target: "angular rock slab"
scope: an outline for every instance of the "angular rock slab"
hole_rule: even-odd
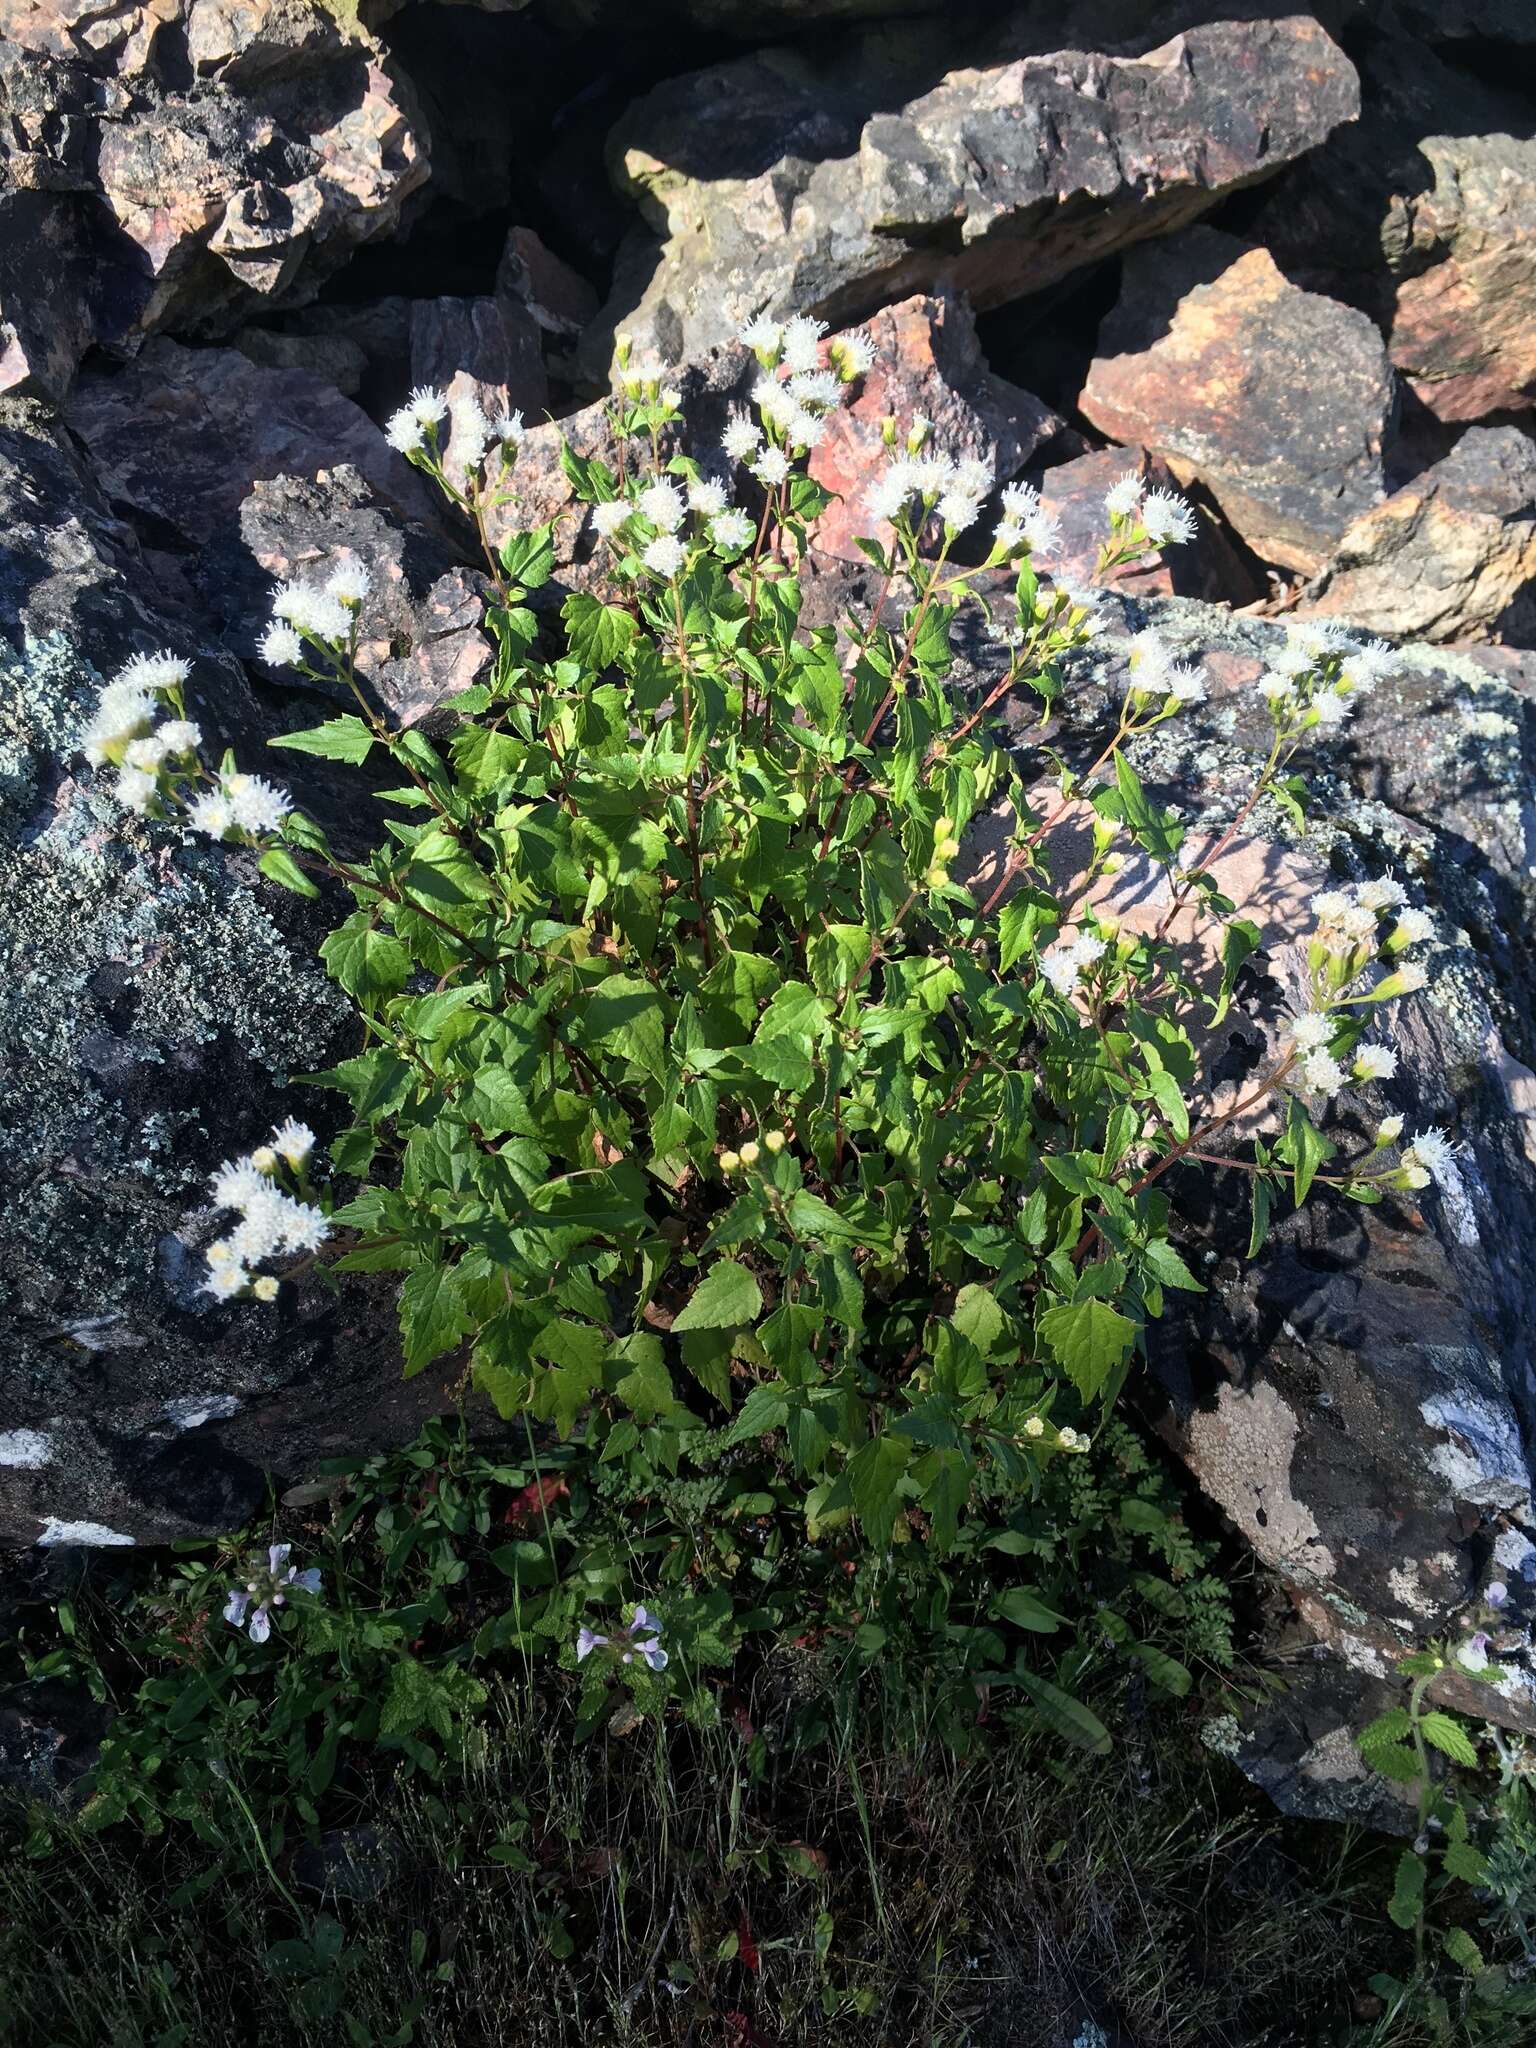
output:
[[[1100,548],[1109,533],[1105,495],[1128,471],[1135,471],[1149,488],[1176,489],[1178,481],[1164,463],[1140,447],[1095,450],[1031,474],[1041,492],[1043,505],[1061,522],[1060,542],[1041,559],[1052,579],[1086,585],[1094,579]],[[1136,598],[1182,595],[1242,605],[1264,595],[1251,566],[1242,559],[1221,522],[1208,505],[1196,508],[1197,528],[1195,539],[1119,568],[1109,579],[1114,588]]]
[[[828,433],[809,458],[809,474],[838,497],[818,522],[814,541],[820,554],[861,561],[855,538],[872,535],[889,546],[893,531],[868,513],[864,501],[889,459],[882,438],[882,420],[892,415],[903,430],[918,415],[931,421],[933,445],[958,459],[973,458],[985,463],[999,484],[1015,476],[1065,425],[1043,402],[991,372],[983,359],[971,315],[961,300],[915,297],[878,314],[866,326],[876,357],[851,402],[832,415]]]
[[[412,127],[381,46],[357,22],[313,0],[147,0],[110,9],[81,8],[74,0],[23,0],[8,10],[0,50],[0,99],[9,113],[0,145],[0,385],[57,398],[89,342],[130,345],[159,326],[218,322],[256,301],[305,297],[362,242],[394,227],[404,201],[428,175],[425,139]]]
[[[1360,57],[1365,102],[1362,119],[1281,177],[1250,229],[1298,282],[1313,282],[1369,312],[1386,334],[1392,360],[1420,401],[1443,421],[1470,420],[1526,407],[1536,395],[1536,114],[1519,91],[1504,91],[1442,61],[1421,43],[1396,35],[1372,40]]]
[[[1531,962],[1509,935],[1528,926],[1536,889],[1505,824],[1530,808],[1528,759],[1536,741],[1536,710],[1528,694],[1460,657],[1411,646],[1355,723],[1300,764],[1314,795],[1306,838],[1299,843],[1278,813],[1257,812],[1247,855],[1223,869],[1221,883],[1266,930],[1266,948],[1211,1051],[1228,1089],[1262,1068],[1298,987],[1306,902],[1331,880],[1397,873],[1437,920],[1426,993],[1395,1003],[1371,1033],[1398,1052],[1396,1076],[1338,1099],[1323,1126],[1352,1150],[1383,1115],[1401,1112],[1410,1131],[1440,1124],[1464,1147],[1465,1206],[1427,1192],[1366,1209],[1315,1193],[1298,1217],[1281,1216],[1258,1260],[1248,1263],[1244,1176],[1211,1167],[1170,1189],[1194,1231],[1185,1253],[1209,1289],[1152,1329],[1149,1407],[1202,1486],[1290,1588],[1303,1622],[1365,1674],[1385,1677],[1405,1647],[1461,1628],[1494,1577],[1512,1587],[1505,1660],[1513,1675],[1493,1694],[1465,1686],[1471,1709],[1536,1731],[1536,1684],[1530,1635],[1536,1602],[1529,1443],[1536,1423],[1536,1292],[1528,1251],[1536,1236],[1536,1009]],[[1242,802],[1262,753],[1265,721],[1253,687],[1283,636],[1279,627],[1176,598],[1127,609],[1126,626],[1153,621],[1177,654],[1205,661],[1213,684],[1210,705],[1137,744],[1136,765],[1150,787],[1185,808],[1192,836],[1224,829]],[[1109,633],[1072,685],[1076,717],[1098,729],[1122,691],[1124,645]],[[1130,864],[1114,907],[1136,925],[1160,917],[1167,884]]]
[[[1080,403],[1084,416],[1112,439],[1150,449],[1209,489],[1233,527],[1261,559],[1310,575],[1321,568],[1352,519],[1376,505],[1384,494],[1382,452],[1395,415],[1394,379],[1380,336],[1365,314],[1289,284],[1267,252],[1201,226],[1167,244],[1133,251],[1126,261],[1120,299],[1104,323]]]
[[[1352,619],[1380,633],[1410,633],[1435,642],[1482,640],[1498,635],[1520,645],[1536,645],[1536,442],[1515,427],[1467,429],[1449,455],[1349,525],[1322,574],[1304,596],[1303,609]]]
[[[603,377],[615,330],[674,364],[727,341],[752,312],[812,312],[841,327],[914,292],[954,287],[983,309],[1048,285],[1082,264],[1190,221],[1231,190],[1273,173],[1359,111],[1355,70],[1317,22],[1295,14],[1282,20],[1203,23],[1140,55],[1101,55],[1068,48],[1042,54],[1025,18],[996,32],[977,64],[912,78],[895,112],[881,50],[827,62],[772,52],[671,81],[643,97],[614,129],[609,160],[660,240],[634,244],[621,262],[613,296],[585,345],[589,373]]]
[[[98,687],[130,654],[168,647],[193,661],[189,708],[210,742],[262,767],[264,738],[294,721],[262,709],[237,664],[152,594],[159,582],[40,406],[8,399],[0,418],[0,794],[0,1210],[0,1547],[157,1541],[236,1526],[265,1499],[265,1470],[301,1472],[324,1458],[404,1442],[444,1394],[402,1385],[388,1318],[361,1288],[286,1287],[277,1305],[224,1308],[200,1293],[200,1248],[217,1230],[204,1187],[218,1161],[260,1139],[274,1118],[297,1111],[325,1129],[326,1098],[284,1084],[350,1047],[351,1021],[313,953],[332,916],[260,881],[251,862],[125,817],[72,747]]]

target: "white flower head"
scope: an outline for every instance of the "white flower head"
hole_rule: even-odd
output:
[[[903,512],[912,494],[912,487],[906,464],[892,465],[865,493],[865,506],[870,516],[876,520],[894,521]]]
[[[1288,1027],[1288,1037],[1299,1050],[1306,1052],[1326,1046],[1337,1027],[1332,1016],[1323,1012],[1305,1012],[1290,1020]]]
[[[825,417],[803,407],[796,407],[784,423],[784,430],[788,440],[797,453],[820,445],[826,435],[827,425]]]
[[[838,407],[843,399],[842,381],[834,370],[822,368],[795,372],[789,379],[789,388],[796,402],[803,407],[827,410]]]
[[[219,1300],[229,1300],[243,1293],[250,1281],[250,1276],[246,1269],[236,1262],[211,1266],[199,1290]]]
[[[408,407],[414,417],[424,425],[437,425],[449,416],[450,406],[446,393],[433,387],[419,386],[411,391]]]
[[[1401,883],[1393,877],[1385,876],[1366,881],[1359,886],[1356,892],[1358,902],[1365,907],[1377,912],[1399,907],[1406,903],[1406,891]]]
[[[202,736],[200,728],[193,720],[167,720],[158,730],[156,737],[164,747],[166,757],[174,760],[194,754],[201,743]]]
[[[290,1117],[273,1130],[270,1145],[288,1165],[296,1168],[308,1157],[315,1144],[315,1135],[312,1129],[300,1120]]]
[[[1340,681],[1359,694],[1368,694],[1396,665],[1396,654],[1383,640],[1368,641],[1364,646],[1350,649],[1342,656],[1339,672]]]
[[[275,620],[287,622],[299,634],[307,633],[326,643],[338,643],[349,639],[353,621],[351,612],[334,596],[312,584],[296,581],[279,585],[273,592],[272,607]]]
[[[1425,988],[1428,983],[1428,973],[1424,967],[1415,963],[1408,963],[1396,969],[1395,977],[1401,993],[1415,993]]]
[[[1377,1127],[1375,1141],[1378,1147],[1384,1147],[1394,1143],[1400,1138],[1404,1127],[1403,1115],[1394,1113],[1384,1118]]]
[[[283,1247],[290,1251],[316,1251],[330,1236],[330,1225],[322,1210],[311,1204],[289,1202],[283,1221]]]
[[[156,653],[134,655],[122,668],[108,689],[120,687],[129,692],[144,691],[160,693],[184,686],[190,675],[190,665],[183,659],[163,650]]]
[[[762,445],[762,428],[739,409],[733,409],[721,440],[722,449],[733,462],[747,462]]]
[[[270,1190],[270,1182],[256,1165],[250,1154],[222,1164],[210,1178],[210,1194],[215,1207],[243,1211],[253,1201]]]
[[[1165,689],[1172,664],[1168,650],[1153,628],[1144,628],[1131,636],[1128,660],[1130,690],[1157,692]]]
[[[1197,529],[1195,515],[1187,501],[1177,494],[1166,490],[1155,489],[1147,493],[1141,507],[1141,524],[1153,547],[1160,549],[1169,545],[1194,540]]]
[[[829,352],[845,379],[850,382],[868,372],[875,360],[875,348],[868,334],[860,329],[836,338],[830,345]]]
[[[1320,1048],[1308,1053],[1300,1063],[1300,1072],[1304,1086],[1310,1092],[1326,1096],[1333,1096],[1345,1085],[1346,1077],[1339,1064],[1330,1053]]]
[[[1311,708],[1316,715],[1320,726],[1326,730],[1336,730],[1342,725],[1353,707],[1348,696],[1336,689],[1324,687],[1315,691],[1311,700]]]
[[[421,449],[425,442],[423,423],[414,410],[408,405],[393,412],[386,425],[385,436],[389,446],[407,457]]]
[[[350,607],[359,606],[367,596],[371,587],[371,578],[367,568],[362,562],[347,562],[338,565],[330,574],[325,585],[326,595]]]
[[[1142,478],[1138,471],[1132,469],[1123,473],[1105,496],[1104,502],[1106,511],[1112,519],[1128,517],[1135,513],[1142,500],[1144,485]]]
[[[728,496],[725,486],[716,480],[704,479],[691,482],[688,493],[688,503],[690,511],[711,519],[727,508]]]
[[[827,331],[825,323],[798,314],[785,323],[782,336],[782,361],[791,372],[815,370],[819,364],[819,343]]]
[[[117,799],[127,810],[144,815],[157,792],[158,784],[156,775],[138,767],[126,765],[119,770],[114,792]]]
[[[450,406],[450,452],[453,463],[464,471],[479,467],[493,438],[492,427],[478,399],[470,392],[454,397]]]
[[[764,449],[753,466],[753,473],[762,484],[770,488],[780,485],[786,481],[792,469],[789,458],[782,449],[770,447]]]
[[[953,488],[943,492],[938,501],[937,510],[945,525],[957,532],[964,530],[974,523],[979,513],[979,506],[975,498],[958,488]]]
[[[1381,1045],[1370,1045],[1359,1049],[1355,1059],[1355,1073],[1361,1080],[1375,1080],[1391,1078],[1397,1071],[1398,1062],[1396,1054],[1389,1048]]]
[[[289,624],[276,622],[268,627],[259,644],[260,658],[270,666],[278,667],[299,665],[303,659],[303,644],[297,631]]]
[[[293,807],[291,797],[280,787],[259,776],[235,772],[222,782],[223,793],[229,803],[234,825],[255,837],[277,831]]]
[[[1273,706],[1294,699],[1294,682],[1292,678],[1281,673],[1271,672],[1262,676],[1257,686],[1258,694]]]
[[[527,430],[522,411],[514,409],[505,409],[491,421],[491,432],[493,439],[504,445],[519,446],[525,439]]]
[[[1165,685],[1168,694],[1177,702],[1187,704],[1205,701],[1207,694],[1207,681],[1205,669],[1197,664],[1174,662],[1168,668]]]
[[[1040,555],[1053,551],[1060,537],[1060,520],[1055,512],[1042,505],[1029,513],[1022,523],[1025,536],[1032,555]]]
[[[759,378],[753,389],[752,397],[764,417],[780,428],[785,428],[800,410],[787,385],[769,374]]]
[[[159,769],[165,760],[167,751],[162,732],[155,732],[143,738],[130,741],[124,752],[124,763],[127,768],[148,772],[152,775]]]
[[[627,522],[632,515],[633,509],[627,499],[618,498],[593,504],[590,514],[591,524],[598,534],[606,539],[611,539]]]
[[[729,549],[744,549],[753,541],[755,530],[752,520],[747,513],[738,508],[729,508],[716,516],[711,525],[711,537],[716,544]]]
[[[781,323],[765,313],[751,318],[738,331],[738,338],[745,347],[769,356],[776,356],[781,343],[782,331]]]
[[[216,840],[222,840],[234,822],[233,809],[228,799],[219,792],[207,792],[196,797],[188,809],[188,823],[192,830],[202,833]]]
[[[1427,912],[1418,908],[1406,908],[1400,912],[1393,936],[1401,945],[1420,943],[1431,938],[1434,931],[1434,921]]]
[[[993,532],[994,545],[1008,555],[1013,554],[1025,545],[1026,537],[1022,528],[1008,517],[998,521]]]
[[[658,478],[641,491],[637,502],[639,511],[654,526],[664,533],[672,533],[683,523],[687,508],[683,492],[675,482],[665,478]]]
[[[667,578],[675,578],[683,568],[686,558],[686,550],[683,543],[673,534],[663,533],[654,538],[645,548],[642,557],[643,564],[655,573]]]
[[[1312,900],[1313,912],[1319,924],[1338,921],[1350,907],[1350,896],[1342,890],[1326,890],[1318,893]]]
[[[1005,486],[1000,495],[1004,514],[1010,520],[1021,525],[1040,507],[1041,501],[1039,492],[1035,487],[1026,483],[1015,482]]]

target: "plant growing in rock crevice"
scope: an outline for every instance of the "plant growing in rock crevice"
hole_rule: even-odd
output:
[[[1204,678],[1141,634],[1113,735],[1045,803],[990,725],[1005,699],[1061,689],[1061,664],[1096,631],[1093,595],[1040,583],[1050,517],[1028,486],[1009,485],[984,563],[956,565],[993,482],[983,465],[950,460],[922,421],[887,423],[888,466],[873,500],[890,536],[862,543],[881,581],[870,616],[843,631],[800,624],[799,567],[825,497],[802,458],[869,362],[862,339],[758,320],[744,332],[760,374],[710,462],[660,458],[678,394],[626,364],[614,408],[618,470],[566,453],[567,475],[610,553],[617,604],[576,592],[563,605],[564,648],[544,653],[527,599],[553,572],[552,529],[485,542],[489,515],[515,498],[520,422],[422,392],[390,423],[390,437],[479,530],[494,586],[492,676],[456,699],[461,721],[446,745],[387,729],[356,673],[367,578],[345,565],[329,583],[282,587],[267,657],[341,679],[359,708],[278,744],[345,762],[392,760],[390,840],[363,863],[339,861],[314,823],[228,760],[216,779],[198,767],[173,688],[111,686],[90,740],[133,808],[259,844],[265,872],[312,894],[317,870],[343,881],[358,907],[324,944],[332,976],[358,1004],[364,1049],[322,1077],[353,1106],[330,1152],[335,1169],[364,1183],[327,1224],[351,1233],[339,1269],[398,1273],[406,1371],[462,1360],[504,1413],[583,1433],[636,1487],[769,1436],[803,1485],[812,1531],[854,1518],[878,1545],[917,1531],[947,1546],[978,1486],[1027,1487],[1113,1401],[1166,1290],[1197,1287],[1171,1237],[1162,1181],[1177,1162],[1240,1165],[1251,1174],[1257,1244],[1274,1194],[1321,1182],[1362,1201],[1433,1177],[1466,1211],[1449,1145],[1427,1133],[1396,1160],[1391,1122],[1372,1152],[1335,1165],[1312,1110],[1353,1079],[1391,1074],[1392,1055],[1362,1044],[1372,1009],[1423,984],[1403,953],[1428,928],[1390,878],[1318,899],[1306,998],[1273,1062],[1226,1109],[1198,1108],[1204,1094],[1191,1020],[1205,1003],[1217,1020],[1259,935],[1218,891],[1210,869],[1226,840],[1189,859],[1176,816],[1148,796],[1124,747],[1204,695]],[[1383,653],[1327,626],[1302,626],[1260,687],[1274,718],[1274,745],[1252,793],[1299,805],[1291,762],[1376,679]],[[1001,675],[974,702],[951,687],[951,626],[1006,567],[1013,577]],[[1165,873],[1168,913],[1149,936],[1093,906],[1092,887],[1127,843]],[[1116,488],[1105,567],[1180,536],[1188,509]],[[1093,854],[1070,892],[1054,889],[1043,844],[1071,805],[1091,807]],[[985,805],[1007,804],[1013,825],[994,874],[963,884],[956,876],[967,829]],[[1212,988],[1170,934],[1185,906],[1223,927],[1222,969]],[[1239,1161],[1212,1148],[1270,1096],[1283,1098],[1282,1132]],[[178,737],[155,727],[154,689],[168,689]],[[219,1293],[262,1284],[226,1256]]]

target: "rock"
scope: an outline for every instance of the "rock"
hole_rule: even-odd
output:
[[[511,300],[526,307],[544,332],[565,339],[575,339],[598,313],[598,295],[586,279],[550,251],[532,228],[516,227],[510,229],[497,272],[496,293],[499,299]]]
[[[1366,98],[1363,118],[1285,175],[1252,227],[1290,275],[1346,298],[1370,313],[1387,335],[1391,358],[1421,402],[1443,421],[1468,420],[1528,406],[1536,392],[1536,123],[1527,97],[1496,89],[1442,62],[1420,43],[1393,36],[1370,43],[1361,59]]]
[[[1536,19],[1524,0],[1396,0],[1396,13],[1405,25],[1432,41],[1455,42],[1474,39],[1536,47]]]
[[[916,297],[875,316],[867,325],[876,360],[859,385],[854,402],[833,415],[830,431],[813,453],[808,468],[817,481],[839,496],[816,525],[815,544],[821,554],[861,561],[855,537],[875,535],[889,545],[892,529],[869,516],[863,500],[883,468],[882,419],[893,415],[903,427],[918,415],[932,421],[934,445],[957,457],[985,461],[999,484],[1018,475],[1026,463],[1063,429],[1064,423],[1035,397],[990,372],[981,356],[972,316],[962,300]]]
[[[1133,251],[1126,260],[1120,300],[1104,323],[1080,405],[1090,422],[1115,440],[1153,449],[1181,475],[1200,478],[1244,541],[1265,561],[1310,574],[1321,568],[1349,523],[1383,497],[1383,447],[1394,416],[1394,380],[1379,336],[1365,315],[1289,284],[1267,252],[1202,226],[1165,245]]]
[[[639,240],[620,258],[612,300],[587,339],[584,359],[594,379],[603,379],[615,329],[675,364],[727,340],[749,313],[808,311],[843,327],[884,304],[942,284],[966,292],[978,310],[1045,286],[1082,264],[1193,219],[1225,193],[1277,170],[1358,112],[1354,69],[1313,19],[1202,23],[1143,55],[1099,55],[1041,45],[1028,18],[995,33],[973,67],[954,69],[954,32],[946,24],[915,44],[920,58],[896,74],[879,44],[805,57],[772,51],[668,82],[639,99],[613,131],[610,161],[661,241]]]
[[[326,1097],[294,1095],[286,1077],[320,1067],[352,1043],[348,1009],[313,957],[334,911],[301,903],[258,878],[250,860],[124,817],[99,777],[73,757],[73,741],[100,681],[133,652],[169,647],[194,661],[189,708],[215,747],[262,766],[264,739],[297,721],[260,703],[237,665],[162,598],[137,546],[39,405],[0,402],[0,671],[0,893],[9,907],[0,942],[0,1317],[7,1333],[0,1376],[0,1546],[119,1545],[237,1527],[265,1499],[265,1471],[309,1472],[323,1458],[406,1442],[444,1391],[403,1384],[386,1308],[353,1282],[336,1294],[308,1284],[285,1287],[277,1305],[223,1308],[200,1293],[200,1247],[216,1229],[204,1193],[208,1172],[294,1110],[329,1129]],[[324,783],[306,784],[304,757],[286,756],[283,776],[310,805]]]
[[[338,343],[360,351],[365,365],[356,395],[365,412],[374,420],[384,419],[405,400],[411,387],[411,321],[413,301],[395,295],[360,303],[312,305],[278,316],[282,336]]]
[[[1029,475],[1041,491],[1043,504],[1061,521],[1061,539],[1045,561],[1052,579],[1086,584],[1094,579],[1099,551],[1109,529],[1104,495],[1129,470],[1135,470],[1152,488],[1175,488],[1177,481],[1163,463],[1139,447],[1097,450]],[[1196,539],[1115,571],[1107,579],[1111,586],[1137,597],[1186,595],[1241,605],[1255,601],[1264,594],[1250,566],[1238,554],[1212,506],[1197,507],[1199,524]]]
[[[385,503],[430,522],[441,520],[441,501],[426,480],[389,447],[377,425],[358,407],[309,371],[260,368],[237,349],[191,348],[158,336],[124,369],[83,372],[65,410],[66,422],[87,448],[102,486],[115,505],[161,541],[171,535],[185,548],[198,551],[219,528],[232,525],[255,480],[289,474],[307,477],[344,463],[358,470]]]
[[[1524,645],[1536,644],[1536,442],[1515,428],[1469,428],[1446,458],[1348,525],[1323,573],[1305,594],[1305,609],[1347,617],[1381,633],[1411,633],[1438,642],[1501,636]]]
[[[360,1903],[374,1903],[398,1884],[408,1861],[404,1843],[394,1830],[365,1824],[349,1828],[324,1830],[317,1841],[301,1843],[292,1857],[292,1876],[299,1886],[333,1900],[343,1899]]]
[[[361,346],[342,335],[289,333],[253,325],[239,330],[231,338],[231,345],[260,368],[298,370],[334,386],[346,397],[358,396],[369,361]]]
[[[395,226],[405,199],[428,175],[424,143],[407,118],[384,54],[357,19],[310,0],[155,0],[84,12],[71,0],[33,0],[9,10],[0,56],[0,101],[9,109],[0,161],[0,366],[9,387],[58,397],[88,342],[127,347],[165,324],[226,324],[255,301],[304,298],[362,242]],[[36,291],[44,276],[59,281],[57,304]]]
[[[1250,1705],[1241,1718],[1229,1713],[1203,1725],[1200,1735],[1207,1748],[1235,1763],[1290,1818],[1341,1823],[1401,1837],[1413,1836],[1418,1822],[1414,1790],[1369,1770],[1356,1741],[1357,1730],[1398,1702],[1398,1691],[1387,1678],[1354,1668],[1344,1657],[1316,1644],[1301,1654],[1306,1661],[1287,1665],[1287,1683]]]
[[[1330,878],[1399,874],[1436,919],[1426,994],[1394,1005],[1373,1034],[1398,1052],[1396,1076],[1335,1103],[1324,1124],[1352,1150],[1386,1112],[1402,1113],[1410,1132],[1439,1124],[1463,1147],[1464,1205],[1431,1193],[1365,1208],[1315,1195],[1297,1216],[1280,1215],[1258,1260],[1247,1263],[1246,1203],[1230,1170],[1189,1171],[1172,1191],[1189,1233],[1184,1252],[1209,1289],[1151,1330],[1145,1401],[1199,1482],[1291,1591],[1301,1622],[1364,1673],[1385,1678],[1405,1648],[1471,1626],[1483,1587],[1496,1576],[1522,1588],[1504,1659],[1513,1675],[1492,1691],[1453,1680],[1445,1698],[1536,1732],[1536,1683],[1529,1633],[1536,1601],[1529,1443],[1536,1414],[1536,1289],[1525,1248],[1536,1231],[1536,971],[1524,942],[1536,892],[1524,847],[1536,710],[1529,696],[1463,657],[1410,647],[1342,738],[1313,747],[1303,766],[1313,800],[1305,837],[1262,807],[1233,848],[1220,883],[1265,930],[1265,949],[1211,1050],[1228,1091],[1262,1068],[1297,989],[1308,902]],[[1193,724],[1178,720],[1136,746],[1135,761],[1149,787],[1184,806],[1195,845],[1232,819],[1250,786],[1267,726],[1253,687],[1282,635],[1279,626],[1176,598],[1130,609],[1130,623],[1151,619],[1175,651],[1207,662],[1213,697]],[[1120,693],[1121,662],[1108,638],[1071,685],[1082,749],[1090,749]],[[1168,892],[1158,873],[1133,861],[1114,883],[1114,907],[1134,926],[1159,919]]]
[[[97,1761],[100,1739],[111,1719],[107,1708],[55,1681],[44,1679],[18,1684],[0,1695],[0,1788],[27,1801],[39,1801],[66,1807],[76,1804],[81,1780]]]
[[[512,297],[448,298],[418,300],[411,303],[409,333],[412,383],[476,397],[492,417],[509,408],[537,417],[548,401],[548,383],[541,354],[539,326],[531,309]]]
[[[254,646],[269,614],[268,596],[272,582],[296,577],[318,579],[342,563],[361,562],[372,579],[359,640],[358,670],[394,726],[416,724],[474,681],[491,661],[491,644],[482,630],[484,576],[465,567],[439,534],[401,519],[380,503],[356,469],[343,468],[306,480],[286,476],[257,482],[240,509],[239,548],[222,548],[203,558],[196,573],[210,609],[237,645]],[[338,703],[351,703],[344,684],[330,685]],[[285,671],[276,679],[293,683]]]

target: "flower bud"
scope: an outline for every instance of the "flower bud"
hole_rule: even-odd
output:
[[[769,1153],[776,1156],[784,1150],[787,1140],[784,1131],[776,1129],[765,1133],[762,1142]]]
[[[269,1275],[258,1275],[252,1283],[252,1294],[260,1302],[271,1302],[277,1298],[279,1291],[279,1282],[276,1277]]]
[[[732,1174],[740,1169],[742,1162],[740,1155],[735,1150],[727,1150],[720,1154],[719,1161],[722,1171],[727,1174]]]
[[[260,1146],[251,1153],[251,1163],[260,1173],[269,1174],[275,1171],[278,1161],[277,1152],[270,1146]]]
[[[749,1140],[740,1147],[740,1161],[743,1166],[750,1167],[756,1163],[760,1155],[760,1148],[756,1141]]]

